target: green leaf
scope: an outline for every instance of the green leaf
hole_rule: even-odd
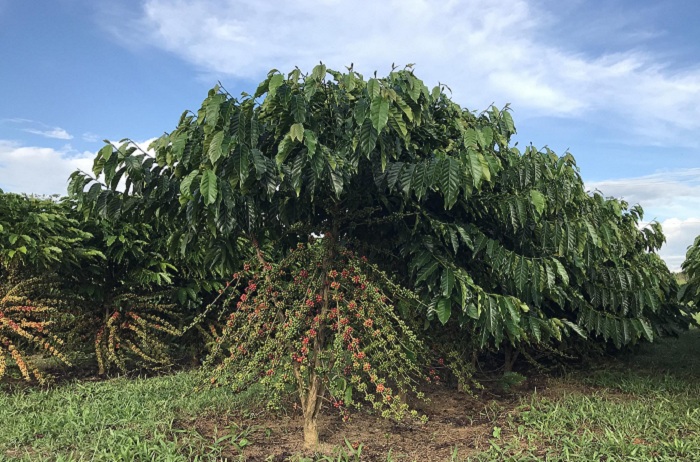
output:
[[[513,120],[511,115],[509,111],[505,109],[502,113],[503,121],[505,122],[507,130],[511,133],[516,133],[516,132]]]
[[[98,154],[100,156],[103,158],[105,162],[109,160],[113,152],[113,146],[110,144],[108,144],[103,147],[100,150]]]
[[[545,206],[545,196],[539,191],[534,189],[529,191],[531,202],[535,208],[537,214],[541,216],[544,210]]]
[[[404,137],[408,135],[408,131],[405,123],[400,115],[397,117],[394,113],[390,113],[389,121],[389,125],[399,134]]]
[[[275,158],[276,162],[278,166],[284,163],[286,159],[292,150],[294,145],[288,133],[282,140],[279,144],[278,148],[278,152]]]
[[[456,202],[460,187],[460,174],[459,170],[460,166],[458,161],[454,158],[448,157],[441,161],[439,177],[439,183],[440,189],[443,195],[445,209],[451,209]]]
[[[218,131],[212,138],[209,146],[208,153],[208,157],[214,166],[222,154],[222,143],[225,135],[224,131]]]
[[[450,297],[452,293],[454,286],[455,280],[454,273],[451,269],[447,268],[442,274],[441,281],[441,292],[444,297]]]
[[[311,78],[320,81],[325,77],[327,69],[325,65],[321,64],[320,64],[316,66],[315,66],[311,74]]]
[[[438,267],[438,262],[434,260],[420,268],[417,273],[417,278],[415,284],[417,285],[421,282],[427,279],[434,274]]]
[[[333,188],[336,195],[338,198],[342,194],[344,187],[344,183],[342,175],[337,170],[331,170],[330,172],[332,183]]]
[[[370,106],[370,118],[372,125],[379,134],[382,130],[386,125],[388,121],[389,111],[389,100],[382,96],[380,96],[373,99]]]
[[[283,76],[280,74],[274,74],[270,79],[270,81],[268,87],[268,96],[270,97],[274,97],[278,88],[283,84],[284,80]]]
[[[373,99],[379,96],[380,92],[380,84],[378,80],[376,79],[370,79],[367,84],[367,89],[371,99]]]
[[[217,184],[217,178],[215,174],[212,170],[206,170],[202,173],[202,177],[200,183],[200,191],[204,199],[205,205],[211,205],[216,201],[218,193]]]
[[[402,98],[398,97],[397,96],[396,103],[405,115],[409,121],[409,122],[413,122],[414,118],[413,112],[411,108]]]
[[[299,123],[295,123],[297,124],[294,124],[290,127],[289,136],[292,140],[296,140],[300,142],[304,141],[303,140],[304,134],[304,129],[303,124]]]
[[[293,118],[296,123],[304,123],[306,118],[306,109],[305,100],[302,95],[293,95],[291,102],[291,110]]]
[[[314,157],[315,151],[316,153],[317,140],[316,136],[314,132],[309,130],[304,130],[304,136],[303,134],[304,143],[307,148],[309,158],[310,157]]]
[[[255,167],[256,171],[256,176],[258,180],[262,178],[262,175],[266,172],[267,166],[266,159],[260,150],[256,149],[252,149],[251,152],[253,163]]]
[[[540,320],[536,318],[530,316],[529,321],[530,331],[535,339],[537,343],[541,342],[541,327]]]
[[[473,186],[478,189],[482,180],[483,174],[483,170],[482,165],[479,158],[480,154],[473,149],[468,149],[467,154],[469,162],[468,165],[472,178]]]
[[[577,324],[565,319],[560,320],[582,338],[586,340],[587,336],[584,330]]]
[[[643,329],[643,333],[646,339],[651,343],[654,339],[654,335],[651,324],[650,324],[648,320],[643,318],[639,319],[641,325]]]
[[[249,148],[245,145],[239,145],[235,152],[234,156],[232,160],[236,171],[238,171],[241,184],[245,182],[249,174],[250,159],[249,156]]]
[[[444,325],[446,324],[449,319],[451,315],[451,302],[449,298],[443,298],[440,298],[437,304],[436,309],[439,321]]]
[[[360,145],[361,153],[365,155],[368,159],[375,147],[378,137],[378,133],[369,119],[366,119],[363,123],[360,130]]]
[[[557,272],[561,278],[563,283],[568,286],[569,282],[569,277],[563,265],[560,261],[555,258],[555,259],[552,260],[554,263],[556,267]]]
[[[194,180],[199,173],[199,170],[193,170],[184,178],[180,184],[180,191],[183,196],[189,197],[191,194],[191,185]]]
[[[387,187],[392,192],[396,185],[401,171],[403,167],[403,162],[395,162],[389,164],[386,169],[386,173]]]
[[[519,292],[522,293],[524,292],[527,286],[529,279],[529,268],[527,260],[521,256],[517,256],[517,262],[518,260],[517,266],[516,281]]]

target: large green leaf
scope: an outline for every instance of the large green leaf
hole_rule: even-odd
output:
[[[377,133],[381,133],[381,132],[388,122],[390,100],[383,96],[378,96],[372,100],[370,107],[370,119],[373,126]]]
[[[467,149],[468,165],[470,171],[474,187],[478,189],[480,186],[483,176],[483,170],[481,162],[479,156],[481,155],[473,149]]]
[[[217,182],[217,178],[215,173],[211,170],[204,170],[202,173],[202,177],[200,181],[200,191],[206,205],[212,204],[216,201],[218,193]]]
[[[367,90],[369,94],[371,99],[373,99],[379,96],[381,87],[379,81],[376,79],[370,79],[367,84]]]
[[[224,131],[219,131],[215,133],[210,142],[208,153],[208,156],[212,164],[216,165],[216,163],[222,155],[222,145],[225,135]]]
[[[449,157],[444,159],[443,159],[440,165],[439,182],[440,189],[443,195],[445,208],[450,209],[455,204],[460,188],[460,181],[461,177],[460,170],[460,163],[454,158]]]
[[[109,160],[113,152],[114,147],[110,144],[107,144],[101,148],[98,154],[98,156],[103,158],[105,162]]]
[[[439,320],[443,325],[447,323],[451,315],[451,302],[449,298],[442,297],[444,298],[440,298],[436,306],[436,310]]]
[[[186,196],[190,196],[191,192],[191,187],[192,183],[199,173],[199,170],[193,170],[184,178],[180,184],[180,191],[182,195]]]
[[[451,297],[452,293],[455,283],[455,279],[454,272],[450,268],[446,268],[442,273],[441,282],[441,292],[444,297]]]
[[[361,127],[360,134],[360,147],[363,154],[369,158],[369,156],[374,149],[378,138],[378,133],[370,120],[371,119],[366,119],[363,123]]]
[[[295,123],[297,124],[294,124],[290,127],[289,136],[291,140],[297,140],[298,142],[302,142],[304,137],[304,128],[303,124],[299,123]]]
[[[534,189],[530,191],[530,200],[538,215],[542,215],[545,207],[545,196],[539,191]]]
[[[293,118],[296,123],[304,123],[306,119],[306,103],[304,97],[301,95],[293,95],[291,102],[291,110]]]

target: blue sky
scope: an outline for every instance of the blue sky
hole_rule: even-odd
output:
[[[416,73],[431,86],[440,81],[452,87],[454,99],[471,110],[510,103],[518,131],[517,142],[574,154],[588,187],[643,205],[646,219],[661,221],[669,239],[661,254],[673,270],[678,268],[688,245],[700,231],[700,34],[700,3],[692,0],[657,1],[441,0],[297,0],[293,2],[253,0],[132,0],[119,2],[79,0],[0,0],[0,187],[6,191],[46,194],[65,192],[67,174],[77,168],[88,169],[101,140],[128,137],[142,143],[173,129],[183,109],[197,109],[207,90],[220,80],[230,92],[252,91],[270,68],[289,71],[296,65],[306,71],[321,60],[336,70],[352,62],[360,72],[385,74],[392,64],[416,63]]]

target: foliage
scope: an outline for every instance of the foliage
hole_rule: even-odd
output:
[[[109,222],[89,216],[84,225],[89,228],[94,236],[93,245],[103,250],[105,258],[97,264],[82,267],[80,280],[74,288],[84,296],[83,315],[91,320],[90,335],[93,339],[100,375],[114,367],[124,371],[134,366],[149,368],[160,367],[172,363],[169,345],[173,338],[179,334],[178,323],[182,314],[174,302],[173,283],[174,266],[168,262],[162,250],[163,237],[156,232],[150,224],[120,220]]]
[[[291,385],[296,390],[305,421],[305,436],[310,447],[317,445],[316,419],[326,401],[344,414],[344,421],[350,417],[346,410],[351,406],[359,407],[361,401],[368,402],[384,416],[401,420],[409,409],[404,399],[408,393],[421,396],[415,379],[426,374],[420,367],[419,359],[427,361],[427,351],[406,323],[397,316],[394,303],[415,303],[413,294],[393,283],[378,269],[350,251],[335,247],[333,240],[326,236],[321,243],[301,245],[280,263],[268,263],[262,259],[253,266],[246,265],[247,270],[235,274],[226,304],[235,306],[218,341],[229,353],[218,369],[236,391],[245,389],[253,384],[263,386],[273,400],[283,397]]]
[[[445,323],[452,318],[474,338],[474,348],[496,347],[509,343],[517,348],[562,341],[568,335],[598,337],[619,347],[688,325],[673,300],[677,286],[655,253],[664,239],[658,224],[639,231],[642,208],[586,192],[572,156],[526,148],[524,153],[507,143],[515,130],[509,111],[492,108],[478,115],[462,109],[437,87],[431,91],[408,69],[366,81],[357,72],[339,73],[318,65],[309,76],[296,70],[285,76],[273,70],[254,94],[235,99],[218,86],[210,92],[197,114],[184,113],[176,130],[153,142],[154,158],[125,144],[116,149],[108,144],[96,157],[94,175],[104,175],[104,185],[89,175],[75,172],[70,189],[81,203],[103,205],[101,213],[157,214],[166,222],[184,223],[170,241],[184,253],[199,241],[241,236],[274,245],[281,256],[288,245],[333,226],[373,261],[398,274],[403,284],[419,291],[428,305],[425,317]],[[237,249],[230,246],[221,253],[227,261],[239,258]],[[125,195],[114,192],[121,178],[128,178]]]
[[[0,270],[6,277],[11,268],[27,267],[36,272],[54,269],[58,267],[67,268],[79,265],[87,260],[97,260],[102,256],[99,251],[85,247],[84,243],[91,235],[81,228],[80,222],[71,215],[69,206],[64,202],[60,202],[50,198],[45,198],[9,193],[5,193],[0,190]]]
[[[171,362],[168,352],[172,340],[179,332],[175,326],[182,314],[174,311],[173,280],[174,266],[168,262],[162,249],[164,240],[148,222],[131,222],[127,220],[106,221],[77,210],[73,202],[11,194],[0,194],[0,281],[6,290],[32,291],[31,300],[42,300],[41,315],[46,329],[51,324],[52,332],[70,342],[60,345],[62,355],[94,345],[100,372],[115,366],[123,370],[134,365],[159,366]],[[51,285],[36,282],[50,279]],[[113,321],[122,315],[121,323]],[[126,361],[130,357],[139,361]],[[51,349],[60,346],[52,343]]]
[[[351,69],[342,74],[320,65],[307,75],[296,69],[285,75],[273,69],[252,95],[235,98],[219,85],[210,91],[197,113],[184,112],[176,129],[153,142],[148,153],[127,140],[118,145],[106,144],[97,155],[92,173],[74,172],[68,189],[78,208],[109,221],[150,222],[167,240],[164,246],[171,261],[200,277],[231,274],[260,245],[270,262],[285,262],[290,249],[319,235],[364,256],[421,300],[400,313],[405,320],[422,315],[432,341],[475,358],[485,350],[504,353],[509,364],[518,353],[532,350],[589,352],[604,347],[618,349],[686,328],[690,320],[676,299],[678,285],[656,253],[665,239],[658,223],[639,230],[642,208],[586,191],[573,157],[527,147],[522,151],[509,143],[516,129],[508,108],[491,108],[479,114],[463,109],[450,99],[441,85],[430,91],[410,68],[392,71],[387,77],[366,79]]]
[[[0,191],[0,378],[4,375],[7,359],[11,357],[24,379],[29,380],[33,377],[42,383],[47,379],[33,364],[32,357],[37,354],[55,358],[68,365],[68,347],[62,337],[71,329],[70,324],[73,319],[73,308],[78,301],[77,297],[64,291],[64,280],[69,278],[73,270],[84,264],[91,264],[104,258],[102,253],[87,244],[91,234],[82,229],[81,224],[71,213],[70,208],[65,201],[15,194],[7,194]]]
[[[679,296],[681,300],[690,304],[694,307],[694,312],[700,310],[700,237],[699,235],[688,249],[685,260],[682,265],[682,269],[686,279],[686,282]]]

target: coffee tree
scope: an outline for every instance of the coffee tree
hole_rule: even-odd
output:
[[[318,416],[326,402],[342,413],[344,421],[349,418],[348,408],[359,407],[359,401],[368,402],[384,416],[401,419],[408,413],[407,394],[423,396],[417,387],[419,377],[427,373],[429,352],[405,322],[398,316],[393,304],[415,298],[414,294],[396,285],[374,265],[341,246],[327,236],[317,243],[301,244],[279,263],[269,263],[262,257],[244,266],[243,271],[235,274],[226,304],[233,309],[227,317],[226,326],[217,340],[220,349],[225,349],[226,356],[213,380],[224,379],[239,391],[255,383],[265,387],[273,402],[283,399],[290,385],[296,389],[304,420],[305,447],[312,449],[318,445]],[[219,351],[215,350],[210,357],[216,358]],[[418,356],[426,367],[420,368]]]
[[[347,250],[363,256],[416,296],[397,302],[402,318],[444,328],[430,331],[445,346],[458,341],[468,357],[485,349],[504,353],[508,369],[519,351],[597,343],[618,348],[686,326],[688,321],[675,300],[677,285],[655,252],[664,240],[658,225],[639,231],[642,208],[586,191],[572,156],[509,145],[515,129],[509,110],[492,108],[479,114],[460,108],[439,86],[430,91],[410,68],[392,71],[387,77],[366,79],[351,69],[343,74],[319,65],[309,74],[271,72],[254,93],[235,98],[219,85],[210,91],[197,113],[184,112],[176,129],[151,144],[153,155],[129,144],[107,145],[97,155],[92,174],[75,172],[69,190],[80,206],[93,209],[107,220],[126,215],[137,221],[152,217],[169,230],[168,253],[224,276],[241,261],[256,257],[255,247],[262,248],[265,262],[286,262],[290,250],[319,236],[325,244],[315,250],[319,269],[314,288],[323,291],[328,272],[343,266],[338,259]],[[302,294],[290,291],[296,305],[303,306]],[[247,363],[231,362],[235,371]],[[125,191],[116,187],[124,180]]]
[[[46,378],[33,363],[32,359],[39,353],[69,364],[65,342],[57,334],[68,330],[67,326],[73,318],[76,298],[65,293],[59,275],[69,273],[82,264],[100,261],[105,256],[87,243],[91,235],[82,228],[80,223],[72,214],[69,206],[52,198],[43,198],[0,192],[0,379],[6,373],[9,358],[25,380],[36,379],[43,382]]]

